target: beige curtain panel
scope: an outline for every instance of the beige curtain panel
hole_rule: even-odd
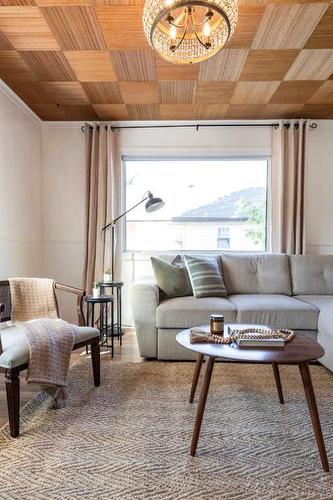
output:
[[[292,120],[282,124],[277,128],[272,128],[272,197],[273,201],[272,216],[272,251],[294,254],[306,254],[306,167],[309,124],[307,120]]]
[[[106,224],[119,213],[119,189],[114,189],[119,183],[119,173],[116,150],[117,132],[112,130],[110,124],[92,125],[85,124],[86,154],[86,189],[85,240],[85,255],[84,274],[83,278],[85,290],[90,294],[94,281],[102,281],[104,271],[110,264],[110,231],[101,231]],[[120,254],[116,243],[116,255]]]

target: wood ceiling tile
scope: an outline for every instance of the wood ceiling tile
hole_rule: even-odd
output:
[[[163,120],[189,120],[194,118],[194,106],[191,104],[180,104],[176,106],[168,104],[160,104],[160,118]]]
[[[41,10],[47,21],[55,37],[58,41],[60,46],[63,50],[92,50],[105,49],[106,47],[93,7],[83,5],[81,6],[61,6],[41,7]]]
[[[135,105],[140,105],[159,104],[159,88],[157,82],[120,82],[118,84],[123,100],[124,104]]]
[[[82,85],[78,82],[43,82],[39,84],[41,89],[49,96],[49,102],[62,105],[71,105],[90,104],[89,100],[83,89]]]
[[[15,92],[17,96],[21,98],[32,110],[36,104],[47,104],[54,103],[48,94],[41,87],[39,82],[31,82],[23,81],[25,82],[14,80],[6,80],[6,84]]]
[[[308,40],[305,46],[307,48],[333,48],[333,4],[331,4],[321,19],[317,26]]]
[[[19,6],[36,5],[34,0],[0,0],[0,6]]]
[[[239,5],[237,25],[234,33],[228,43],[226,47],[229,48],[245,48],[250,47],[252,43],[256,33],[265,9],[265,5],[259,4],[257,5]]]
[[[96,51],[92,50],[90,51],[65,51],[64,53],[79,81],[83,82],[106,81],[116,81],[117,79],[111,59],[110,54],[107,50]]]
[[[90,5],[94,5],[94,0],[34,0],[36,5],[41,6],[71,6]]]
[[[111,51],[111,57],[116,75],[119,81],[152,81],[157,79],[156,72],[155,59],[153,50],[149,49],[147,50],[135,50]]]
[[[262,118],[265,119],[272,118],[272,119],[295,118],[299,117],[298,113],[302,109],[303,105],[301,104],[267,104],[264,109],[262,114]]]
[[[123,104],[122,96],[116,83],[114,82],[91,82],[89,83],[82,83],[83,88],[88,97],[91,104]]]
[[[99,119],[104,120],[129,120],[128,110],[126,106],[122,104],[97,104],[93,106],[97,114]]]
[[[77,78],[70,65],[64,55],[62,51],[25,51],[20,53],[22,57],[27,64],[35,73],[40,81],[75,81]]]
[[[228,104],[196,104],[194,107],[194,119],[201,120],[208,120],[221,119],[225,117],[225,114],[228,108]]]
[[[38,79],[36,75],[30,67],[28,66],[19,53],[13,50],[0,50],[0,79],[7,80],[30,81],[36,80]]]
[[[252,48],[261,49],[274,49],[303,48],[304,45],[328,7],[328,3],[311,3],[307,4],[292,4],[288,3],[282,4],[268,4],[253,42]]]
[[[312,49],[307,49],[301,51],[285,76],[283,80],[327,80],[333,72],[333,49],[320,49],[316,50]]]
[[[199,104],[221,104],[230,102],[236,87],[236,82],[217,82],[199,81],[197,84],[195,102]]]
[[[97,120],[98,116],[92,106],[88,105],[73,105],[39,104],[35,104],[32,109],[42,120],[63,121],[70,121],[75,120],[79,121],[88,120]]]
[[[88,105],[63,105],[49,104],[43,105],[37,104],[33,106],[33,110],[42,120],[55,121],[69,121],[76,120],[80,121],[87,120],[97,120],[98,116],[92,106]]]
[[[160,106],[157,104],[153,104],[151,105],[128,105],[127,108],[130,120],[160,120]]]
[[[160,97],[160,104],[192,104],[194,100],[195,91],[196,87],[196,82],[190,81],[159,81]]]
[[[0,7],[0,30],[16,50],[55,50],[59,49],[58,44],[51,31],[46,21],[38,7],[26,6],[21,6],[17,7]]]
[[[223,49],[213,57],[202,63],[201,62],[199,73],[199,80],[214,81],[238,81],[248,54],[248,49]]]
[[[0,50],[7,49],[11,49],[13,48],[5,36],[0,32]]]
[[[98,119],[98,118],[97,114],[92,106],[88,105],[64,105],[66,106],[61,106],[64,108],[65,112],[68,117],[69,120],[75,120],[79,121],[88,120],[94,120]]]
[[[329,104],[333,104],[333,81],[329,79],[329,81],[324,82],[322,86],[312,95],[308,102],[310,104],[322,104],[326,103]]]
[[[332,117],[333,111],[333,104],[329,105],[330,104],[305,104],[299,112],[299,117],[303,118],[322,119],[328,119]]]
[[[258,82],[260,81],[250,82],[246,81],[242,81],[237,83],[231,102],[233,104],[267,104],[277,89],[280,82],[268,81]]]
[[[143,6],[96,6],[96,12],[107,46],[111,49],[115,50],[146,49],[149,47],[144,34],[142,22]],[[125,21],[130,20],[130,22]]]
[[[95,5],[98,6],[143,6],[144,4],[144,0],[94,0]]]
[[[243,105],[235,104],[230,104],[227,109],[225,115],[225,119],[261,119],[263,113],[266,105],[255,105],[247,104]]]
[[[317,89],[321,86],[322,82],[318,81],[282,81],[277,90],[270,100],[270,103],[279,104],[294,104],[303,103],[307,102]]]
[[[244,65],[242,72],[240,76],[240,80],[251,81],[268,81],[270,80],[275,81],[282,80],[299,53],[299,49],[273,50],[259,50],[250,50]]]
[[[181,65],[169,63],[160,57],[155,53],[157,77],[158,80],[192,80],[194,81],[198,79],[200,64]]]
[[[38,115],[40,119],[47,121],[64,121],[69,120],[68,115],[63,107],[55,104],[34,104],[32,110]]]

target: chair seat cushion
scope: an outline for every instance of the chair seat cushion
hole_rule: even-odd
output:
[[[238,308],[237,323],[261,324],[265,324],[283,328],[313,330],[317,330],[318,326],[318,321],[319,309],[315,306],[285,295],[273,294],[237,294],[229,296],[230,301]]]
[[[29,356],[29,348],[25,333],[23,329],[17,326],[6,326],[5,324],[1,326],[0,333],[3,352],[0,356],[0,367],[5,368],[14,368],[28,362]],[[73,325],[74,329],[74,344],[78,344],[85,341],[92,339],[99,336],[99,332],[97,329],[90,327],[80,327],[76,325]]]
[[[188,328],[209,323],[211,314],[216,313],[220,313],[224,314],[226,322],[236,322],[237,309],[227,298],[213,297],[196,298],[190,295],[189,297],[182,297],[166,300],[160,303],[156,310],[156,318],[157,328]]]

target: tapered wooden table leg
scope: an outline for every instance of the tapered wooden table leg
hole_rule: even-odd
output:
[[[317,406],[314,392],[311,377],[308,363],[300,363],[299,367],[307,400],[310,416],[311,416],[312,424],[321,460],[323,469],[325,472],[329,472],[329,466],[323,437],[321,427]]]
[[[278,364],[274,363],[272,365],[275,381],[279,398],[280,403],[283,404],[284,404],[284,400],[281,382]]]
[[[192,437],[191,450],[191,456],[195,456],[202,422],[204,412],[209,388],[215,360],[215,357],[208,356],[206,363],[205,373],[200,395],[197,411],[195,423]]]
[[[203,354],[199,353],[198,356],[193,377],[191,389],[189,402],[191,403],[193,402],[200,374],[204,356]]]

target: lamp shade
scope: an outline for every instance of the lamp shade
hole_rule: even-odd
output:
[[[148,192],[148,200],[145,205],[145,208],[148,213],[156,211],[164,207],[165,204],[161,198],[156,197],[155,198],[151,192]]]

